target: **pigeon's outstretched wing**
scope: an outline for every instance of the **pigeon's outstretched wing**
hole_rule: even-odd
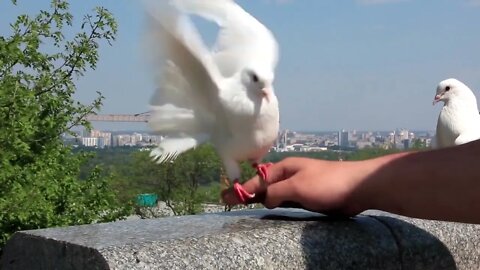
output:
[[[213,57],[221,73],[225,76],[229,77],[249,65],[260,63],[267,70],[273,72],[278,60],[278,45],[271,31],[251,15],[233,1],[229,0],[172,0],[178,8],[186,12],[198,15],[213,21],[219,25],[220,29],[216,43],[213,49]]]
[[[212,124],[216,115],[221,108],[219,104],[219,88],[217,83],[221,80],[221,76],[209,53],[205,48],[199,35],[188,17],[182,14],[173,7],[163,2],[155,5],[148,3],[148,9],[150,29],[148,34],[152,43],[151,47],[157,49],[158,56],[163,65],[160,86],[152,98],[152,114],[148,124],[156,131],[173,133],[171,137],[164,139],[151,154],[160,162],[169,157],[175,157],[179,154],[192,148],[210,139],[207,132]]]
[[[168,61],[163,79],[167,81],[161,85],[166,85],[170,84],[170,88],[174,89],[182,95],[180,99],[193,101],[190,104],[209,104],[203,107],[210,107],[217,105],[219,93],[218,82],[222,80],[216,65],[213,61],[211,55],[204,45],[203,41],[189,18],[171,6],[162,2],[155,5],[149,5],[148,12],[150,16],[149,21],[150,29],[148,34],[151,38],[151,48],[157,47],[157,51],[159,55],[153,55],[159,58],[162,63]]]

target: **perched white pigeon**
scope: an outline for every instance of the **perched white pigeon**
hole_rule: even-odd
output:
[[[439,83],[433,103],[434,104],[440,101],[444,101],[444,105],[439,115],[437,124],[435,142],[434,148],[440,148],[463,144],[480,138],[480,115],[478,110],[476,98],[471,89],[461,82],[455,79],[447,79]]]
[[[255,194],[250,194],[238,183],[241,173],[239,162],[250,161],[262,178],[266,178],[269,164],[259,164],[276,140],[279,128],[279,113],[278,102],[273,89],[274,73],[278,58],[278,45],[272,33],[262,24],[231,0],[174,0],[157,8],[148,9],[152,17],[149,35],[154,38],[154,48],[160,48],[162,71],[159,86],[151,101],[152,113],[149,122],[150,127],[157,132],[169,135],[150,153],[158,163],[175,158],[180,154],[203,143],[212,142],[223,162],[228,177],[234,184],[233,188],[238,199],[244,203]],[[190,14],[196,15],[217,23],[220,29],[216,43],[212,50],[207,49],[190,18]]]

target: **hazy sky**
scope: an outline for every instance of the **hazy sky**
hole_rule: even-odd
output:
[[[451,77],[464,81],[478,96],[480,89],[480,1],[454,0],[297,0],[243,0],[237,2],[272,30],[280,45],[281,56],[276,75],[275,88],[280,104],[282,128],[298,130],[336,130],[340,129],[375,130],[386,130],[403,127],[415,130],[422,129],[434,129],[440,106],[432,107],[432,101],[438,81]],[[118,40],[111,46],[102,46],[97,70],[88,72],[78,83],[78,99],[85,102],[93,99],[95,91],[101,91],[106,98],[101,113],[138,113],[148,110],[148,104],[154,85],[143,57],[141,38],[144,27],[144,14],[139,0],[110,0],[106,1],[72,1],[72,12],[77,19],[97,5],[105,6],[116,16],[119,26]],[[48,5],[49,1],[18,1],[20,6],[14,8],[6,1],[0,1],[0,34],[8,33],[8,23],[20,12],[32,12]],[[211,42],[210,28],[201,28]],[[130,124],[123,124],[122,128],[127,129]]]

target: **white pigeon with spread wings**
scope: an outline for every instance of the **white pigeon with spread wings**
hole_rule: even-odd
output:
[[[163,162],[203,143],[212,142],[223,162],[227,175],[234,183],[234,191],[240,201],[245,202],[255,195],[247,193],[238,182],[241,172],[239,161],[250,161],[262,178],[266,178],[269,164],[258,164],[269,150],[277,138],[279,127],[279,113],[278,102],[273,89],[274,73],[278,58],[278,45],[272,33],[256,19],[231,0],[174,0],[166,4],[148,10],[152,18],[149,34],[154,41],[154,48],[160,48],[160,57],[163,68],[158,89],[152,99],[152,113],[148,123],[153,130],[169,135],[150,154],[159,162]],[[212,50],[207,49],[190,19],[189,14],[194,14],[217,23],[220,28],[217,40]]]
[[[480,138],[480,116],[477,105],[476,97],[470,88],[458,80],[454,79],[448,79],[440,82],[437,88],[433,104],[441,101],[445,103],[439,115],[437,123],[435,142],[434,148],[441,148],[463,144]]]

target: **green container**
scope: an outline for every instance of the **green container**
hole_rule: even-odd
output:
[[[150,193],[152,194],[141,194],[137,195],[137,204],[138,206],[147,207],[152,207],[156,206],[158,198],[157,194]]]

